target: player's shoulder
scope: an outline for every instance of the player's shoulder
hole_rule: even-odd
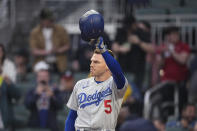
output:
[[[89,77],[91,78],[87,78],[79,80],[76,84],[76,88],[80,88],[88,84],[88,85],[95,80],[94,79],[93,77]]]

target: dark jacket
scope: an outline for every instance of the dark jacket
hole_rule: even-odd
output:
[[[15,85],[12,84],[8,85],[4,80],[2,84],[0,87],[0,110],[2,115],[3,123],[5,127],[12,127],[14,124],[15,118],[14,120],[13,104],[12,106],[13,102],[12,104],[13,99],[16,100],[18,100],[20,97],[20,93],[19,89],[16,88]]]
[[[56,119],[57,113],[57,111],[63,107],[63,103],[61,98],[60,93],[58,89],[54,89],[56,90],[53,90],[54,95],[51,99],[50,97],[50,106],[48,110],[48,115],[46,127],[51,129],[53,131],[58,131],[57,118]],[[30,110],[30,117],[28,122],[28,126],[33,127],[40,127],[39,112],[37,108],[36,102],[40,96],[36,94],[35,93],[35,89],[37,88],[33,88],[28,91],[28,92],[25,99],[25,105],[28,110]]]

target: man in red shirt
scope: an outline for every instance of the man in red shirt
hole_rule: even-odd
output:
[[[158,48],[158,52],[162,53],[164,59],[163,67],[160,74],[161,76],[161,80],[164,81],[169,80],[177,82],[179,82],[187,80],[188,72],[187,65],[187,61],[189,57],[190,51],[189,45],[180,41],[179,32],[178,28],[176,27],[168,27],[166,30],[165,43]]]
[[[160,72],[161,80],[162,82],[169,81],[173,81],[177,83],[179,92],[179,110],[181,111],[183,107],[183,105],[187,103],[187,95],[188,97],[186,86],[186,81],[188,78],[188,74],[189,72],[187,66],[187,61],[189,57],[190,53],[190,50],[189,45],[180,41],[179,30],[177,27],[167,27],[164,33],[165,37],[164,38],[164,44],[159,45],[161,46],[156,47],[156,51],[161,57],[160,56],[161,64]],[[173,86],[168,85],[161,89],[162,102],[163,101],[173,101],[174,95],[174,88],[171,87]]]

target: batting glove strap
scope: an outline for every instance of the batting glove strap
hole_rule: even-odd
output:
[[[106,50],[107,52],[107,50],[103,41],[103,38],[101,37],[99,37],[97,41],[96,48],[97,48],[102,52],[100,53],[104,53]]]

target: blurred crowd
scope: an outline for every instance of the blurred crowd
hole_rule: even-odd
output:
[[[146,21],[137,21],[133,15],[128,15],[122,21],[122,27],[117,29],[115,39],[111,40],[106,32],[103,33],[104,42],[115,54],[126,76],[133,76],[129,80],[130,84],[125,94],[124,100],[117,124],[117,131],[197,131],[196,115],[197,69],[197,59],[196,54],[192,54],[189,44],[181,41],[179,34],[179,28],[173,25],[165,28],[163,34],[163,43],[152,43],[151,38],[151,24]],[[72,45],[70,36],[66,30],[61,26],[55,23],[53,13],[48,9],[43,9],[40,14],[40,22],[31,32],[29,38],[29,50],[22,47],[15,52],[12,52],[13,57],[7,57],[7,52],[2,42],[0,46],[0,130],[8,130],[13,131],[19,128],[32,128],[49,129],[52,131],[64,130],[59,126],[58,116],[58,112],[63,111],[66,120],[66,104],[68,100],[76,81],[75,75],[79,72],[86,72],[88,77],[89,71],[90,59],[93,53],[94,45],[90,45],[84,41],[80,41],[77,51],[72,52]],[[22,103],[29,112],[28,119],[24,124],[18,124],[14,108],[18,103]],[[149,99],[152,103],[149,119],[145,118],[143,113],[145,108],[144,103],[144,97],[149,90],[154,88],[158,90],[152,94],[154,99]],[[169,105],[165,106],[166,103],[173,102],[178,91],[177,105]],[[24,92],[19,83],[26,83],[32,81],[26,88]],[[176,115],[175,107],[178,106],[178,115]],[[29,81],[29,74],[32,74],[36,77],[31,77]],[[57,76],[57,80],[54,81],[54,76]]]

